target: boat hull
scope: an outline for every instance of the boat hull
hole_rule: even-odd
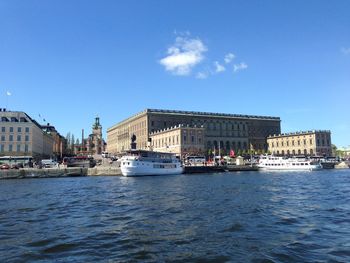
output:
[[[310,165],[307,167],[281,167],[275,166],[277,167],[272,167],[258,166],[259,170],[270,171],[311,171],[318,170],[322,169],[322,166],[318,165]]]
[[[183,173],[183,169],[182,167],[172,168],[166,169],[168,168],[157,168],[149,167],[129,166],[122,166],[121,169],[122,175],[126,177],[148,176],[159,175],[176,175],[181,174]]]

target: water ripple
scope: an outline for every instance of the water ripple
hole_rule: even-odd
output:
[[[257,172],[191,175],[135,178],[111,177],[97,177],[29,180],[3,180],[0,185],[0,200],[2,204],[0,211],[0,254],[3,262],[151,262],[336,262],[350,262],[350,175],[348,171],[333,170],[308,173],[267,173]]]

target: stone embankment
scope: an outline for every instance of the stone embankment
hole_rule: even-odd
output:
[[[96,166],[98,167],[90,168],[89,167],[87,176],[121,176],[122,174],[120,168],[115,166]]]
[[[0,173],[0,179],[11,179],[34,178],[47,178],[66,177],[87,176],[88,172],[88,168],[45,168],[41,169],[31,168],[26,168],[24,169],[17,169],[1,170]]]
[[[91,168],[81,168],[77,167],[65,168],[45,168],[41,169],[33,168],[18,169],[0,170],[0,179],[12,179],[35,178],[48,178],[67,177],[90,176],[122,176],[121,171],[119,167],[110,165],[104,165]]]

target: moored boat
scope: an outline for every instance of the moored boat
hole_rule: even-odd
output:
[[[320,163],[315,161],[310,160],[306,158],[290,158],[267,155],[268,156],[262,156],[260,157],[258,165],[259,169],[265,170],[280,171],[284,170],[287,171],[309,171],[322,169],[322,167]]]
[[[174,154],[142,150],[131,150],[124,156],[120,159],[121,165],[121,171],[123,175],[127,177],[132,176],[158,175],[171,175],[180,174],[184,171],[180,160],[176,158]]]

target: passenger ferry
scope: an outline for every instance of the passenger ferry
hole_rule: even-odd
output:
[[[309,171],[322,169],[322,167],[320,163],[304,158],[289,158],[283,157],[271,156],[267,155],[269,156],[262,156],[260,157],[258,165],[259,169],[266,170],[271,170],[302,171]]]
[[[132,150],[126,153],[128,154],[124,156],[120,159],[121,165],[121,171],[123,175],[128,177],[131,176],[159,175],[170,175],[181,174],[183,171],[183,167],[179,159],[176,158],[174,154],[170,153],[166,153],[158,152],[143,150]]]

